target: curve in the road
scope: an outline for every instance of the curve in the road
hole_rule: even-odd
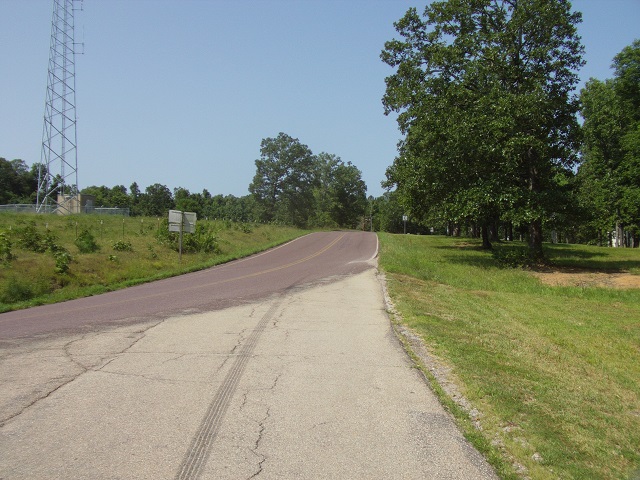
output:
[[[173,315],[186,311],[210,311],[228,307],[267,297],[298,285],[311,284],[329,276],[357,273],[371,267],[371,261],[377,253],[377,235],[365,232],[321,232],[308,235],[266,252],[214,268],[83,299],[0,314],[0,340],[92,328],[104,324],[141,321]]]

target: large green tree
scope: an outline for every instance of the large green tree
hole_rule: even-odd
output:
[[[144,193],[139,195],[138,202],[138,214],[145,216],[154,216],[163,217],[168,214],[169,210],[174,208],[174,199],[171,191],[167,186],[157,183],[146,188]]]
[[[358,226],[363,217],[367,205],[366,194],[366,183],[361,179],[362,174],[360,170],[350,162],[345,163],[336,155],[323,152],[316,156],[316,187],[314,191],[315,207],[315,215],[312,222],[317,226],[326,227],[337,227],[354,228]]]
[[[406,136],[397,158],[388,171],[388,186],[396,188],[401,201],[415,219],[437,212],[459,220],[468,219],[486,225],[499,217],[529,224],[531,254],[542,256],[542,222],[551,216],[558,201],[557,175],[574,164],[577,101],[572,92],[578,80],[576,71],[582,64],[582,48],[576,29],[581,14],[571,12],[570,3],[562,0],[451,0],[432,2],[421,16],[412,8],[394,25],[403,39],[386,42],[381,58],[397,71],[386,79],[387,88],[383,100],[386,113],[397,112],[399,126]]]
[[[284,133],[279,133],[278,137],[262,139],[260,151],[261,157],[255,161],[256,167],[256,173],[249,189],[254,198],[262,221],[273,221],[300,226],[306,226],[313,213],[314,200],[313,190],[317,182],[314,157],[308,146]]]
[[[614,59],[614,78],[603,81],[591,78],[581,93],[584,140],[582,150],[584,160],[578,172],[579,197],[588,217],[588,225],[600,236],[615,229],[618,245],[623,240],[623,228],[632,233],[637,245],[640,234],[640,41],[634,41],[632,45],[624,48]]]
[[[37,187],[37,168],[29,169],[27,165],[23,160],[15,159],[10,161],[0,157],[0,204],[15,203],[33,203]]]

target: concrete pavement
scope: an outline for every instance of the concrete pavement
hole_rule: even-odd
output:
[[[480,455],[468,445],[405,354],[392,331],[374,268],[359,274],[320,281],[314,287],[292,288],[265,301],[218,311],[174,316],[164,320],[110,328],[80,335],[14,341],[0,352],[0,374],[3,386],[0,398],[0,479],[149,479],[172,478],[236,479],[262,478],[269,479],[488,479],[496,477]]]

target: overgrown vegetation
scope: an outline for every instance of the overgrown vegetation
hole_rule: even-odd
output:
[[[482,437],[481,447],[489,457],[497,455],[503,460],[496,463],[504,478],[528,476],[533,479],[628,479],[640,466],[640,289],[620,290],[607,288],[553,287],[543,284],[530,271],[506,267],[489,252],[482,250],[480,241],[433,236],[399,236],[381,234],[380,266],[386,273],[390,292],[404,322],[424,339],[430,352],[450,366],[461,391],[477,410],[478,430],[469,419],[461,421],[470,437]],[[609,272],[640,271],[640,254],[639,250],[544,244],[545,254],[554,266]],[[499,259],[518,259],[527,244],[495,244]]]
[[[197,220],[195,234],[184,234],[182,264],[178,255],[178,234],[168,231],[167,221],[154,218],[128,218],[90,215],[64,216],[0,213],[0,311],[70,299],[212,266],[274,246],[301,235],[305,231],[287,227],[219,221]]]

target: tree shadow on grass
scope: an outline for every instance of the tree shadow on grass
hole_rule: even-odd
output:
[[[531,258],[527,244],[520,242],[495,242],[492,250],[484,250],[478,241],[459,241],[454,245],[441,246],[433,247],[440,250],[460,252],[456,255],[447,255],[443,257],[448,261],[459,264],[465,264],[482,268],[521,268],[533,270],[557,269],[566,270],[598,271],[614,273],[640,269],[640,251],[638,260],[617,259],[611,255],[614,251],[607,251],[604,246],[601,251],[588,250],[581,246],[568,244],[547,244],[543,246],[545,261],[541,262]],[[469,254],[459,254],[463,252],[469,252]]]

